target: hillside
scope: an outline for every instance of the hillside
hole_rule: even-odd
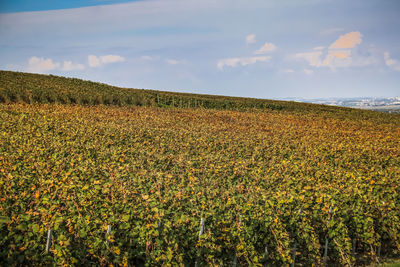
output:
[[[283,266],[294,262],[300,266],[323,265],[325,260],[328,266],[364,266],[400,254],[400,116],[345,108],[280,101],[171,93],[147,90],[126,89],[74,79],[51,76],[0,71],[0,88],[4,103],[0,104],[0,237],[0,265],[57,265],[190,266],[224,266],[236,263],[241,266]],[[45,253],[48,229],[54,231],[49,254]],[[106,98],[112,94],[111,102],[91,102],[82,99]],[[183,109],[175,105],[181,103],[198,103],[195,107],[182,104]],[[204,231],[199,235],[201,218],[205,221]],[[143,99],[140,104],[126,100]]]
[[[121,88],[104,84],[72,78],[58,77],[59,76],[24,73],[7,71],[0,71],[0,102],[50,103],[71,104],[96,105],[101,104],[106,105],[129,106],[157,106],[206,108],[227,109],[267,108],[280,110],[294,108],[293,103],[246,98],[230,97],[210,95],[201,95],[150,90]]]
[[[250,110],[255,109],[262,110],[291,111],[305,113],[316,113],[320,112],[342,114],[346,116],[361,116],[372,113],[367,113],[357,110],[305,103],[249,98],[234,97],[211,95],[204,95],[161,91],[141,89],[122,88],[94,82],[73,78],[68,78],[50,75],[36,74],[7,71],[0,71],[0,103],[48,103],[69,104],[92,105],[139,106],[147,106],[193,108],[220,109],[229,110]],[[385,118],[385,116],[380,116],[380,118]]]

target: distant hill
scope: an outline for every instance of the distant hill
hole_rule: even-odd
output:
[[[371,110],[384,112],[395,113],[400,113],[400,97],[349,97],[347,98],[325,98],[313,99],[293,98],[285,99],[285,100],[301,102],[319,104],[337,106],[354,108]]]

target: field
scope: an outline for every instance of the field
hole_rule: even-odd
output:
[[[154,266],[183,265],[214,266],[231,265],[252,266],[263,265],[282,266],[295,262],[299,266],[322,265],[325,258],[328,265],[367,265],[377,263],[389,257],[400,257],[400,115],[300,103],[257,99],[175,93],[158,91],[120,88],[81,80],[52,76],[0,71],[0,248],[0,265],[95,265]],[[53,235],[50,251],[46,253],[47,232],[51,228]],[[203,233],[199,236],[201,218],[206,221]],[[106,234],[109,225],[112,232]]]
[[[260,110],[274,110],[298,112],[305,113],[330,112],[346,114],[364,114],[350,109],[338,109],[334,107],[284,101],[211,95],[192,94],[140,89],[122,88],[99,83],[72,78],[68,78],[56,76],[6,71],[0,71],[0,103],[48,103],[82,105],[133,106],[144,106],[169,108],[173,107],[180,108],[192,108],[245,111],[257,109]]]
[[[142,107],[88,106],[48,104],[17,104],[0,105],[0,235],[0,262],[4,265],[90,264],[137,265],[193,265],[196,259],[200,265],[229,265],[236,255],[238,265],[287,264],[291,262],[294,242],[297,246],[296,265],[322,265],[325,240],[329,241],[327,257],[328,265],[358,265],[379,261],[379,256],[386,257],[400,252],[400,187],[400,116],[337,108],[338,111],[300,112],[265,109],[246,111]],[[45,253],[47,229],[53,229],[53,242],[49,254]],[[205,218],[204,234],[199,238],[200,218]],[[107,225],[112,227],[111,235],[106,236]]]

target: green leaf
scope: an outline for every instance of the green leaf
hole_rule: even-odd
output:
[[[39,225],[38,224],[34,224],[33,223],[32,228],[33,233],[35,233],[39,232]]]
[[[87,233],[82,229],[80,229],[79,232],[80,237],[85,238],[87,235]]]
[[[0,223],[6,224],[7,223],[11,221],[9,217],[5,216],[0,216]]]

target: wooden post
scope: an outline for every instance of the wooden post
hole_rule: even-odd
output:
[[[201,218],[200,227],[199,236],[199,240],[200,240],[202,233],[203,235],[205,224],[205,219],[203,218]],[[198,267],[199,265],[199,255],[195,262],[195,267]]]
[[[199,236],[199,240],[204,231],[205,221],[205,219],[203,218],[201,218],[200,227]]]
[[[46,252],[48,255],[51,247],[52,237],[52,230],[50,229],[49,228],[47,236],[46,248]]]
[[[109,242],[108,238],[111,233],[111,227],[112,226],[108,225],[106,235],[106,245],[109,246]]]
[[[327,236],[325,242],[324,255],[323,262],[323,266],[326,266],[327,262],[327,258],[328,244],[329,240],[328,242],[328,238]]]
[[[267,266],[267,264],[269,253],[268,248],[269,247],[265,246],[265,257],[266,261],[265,266]]]

